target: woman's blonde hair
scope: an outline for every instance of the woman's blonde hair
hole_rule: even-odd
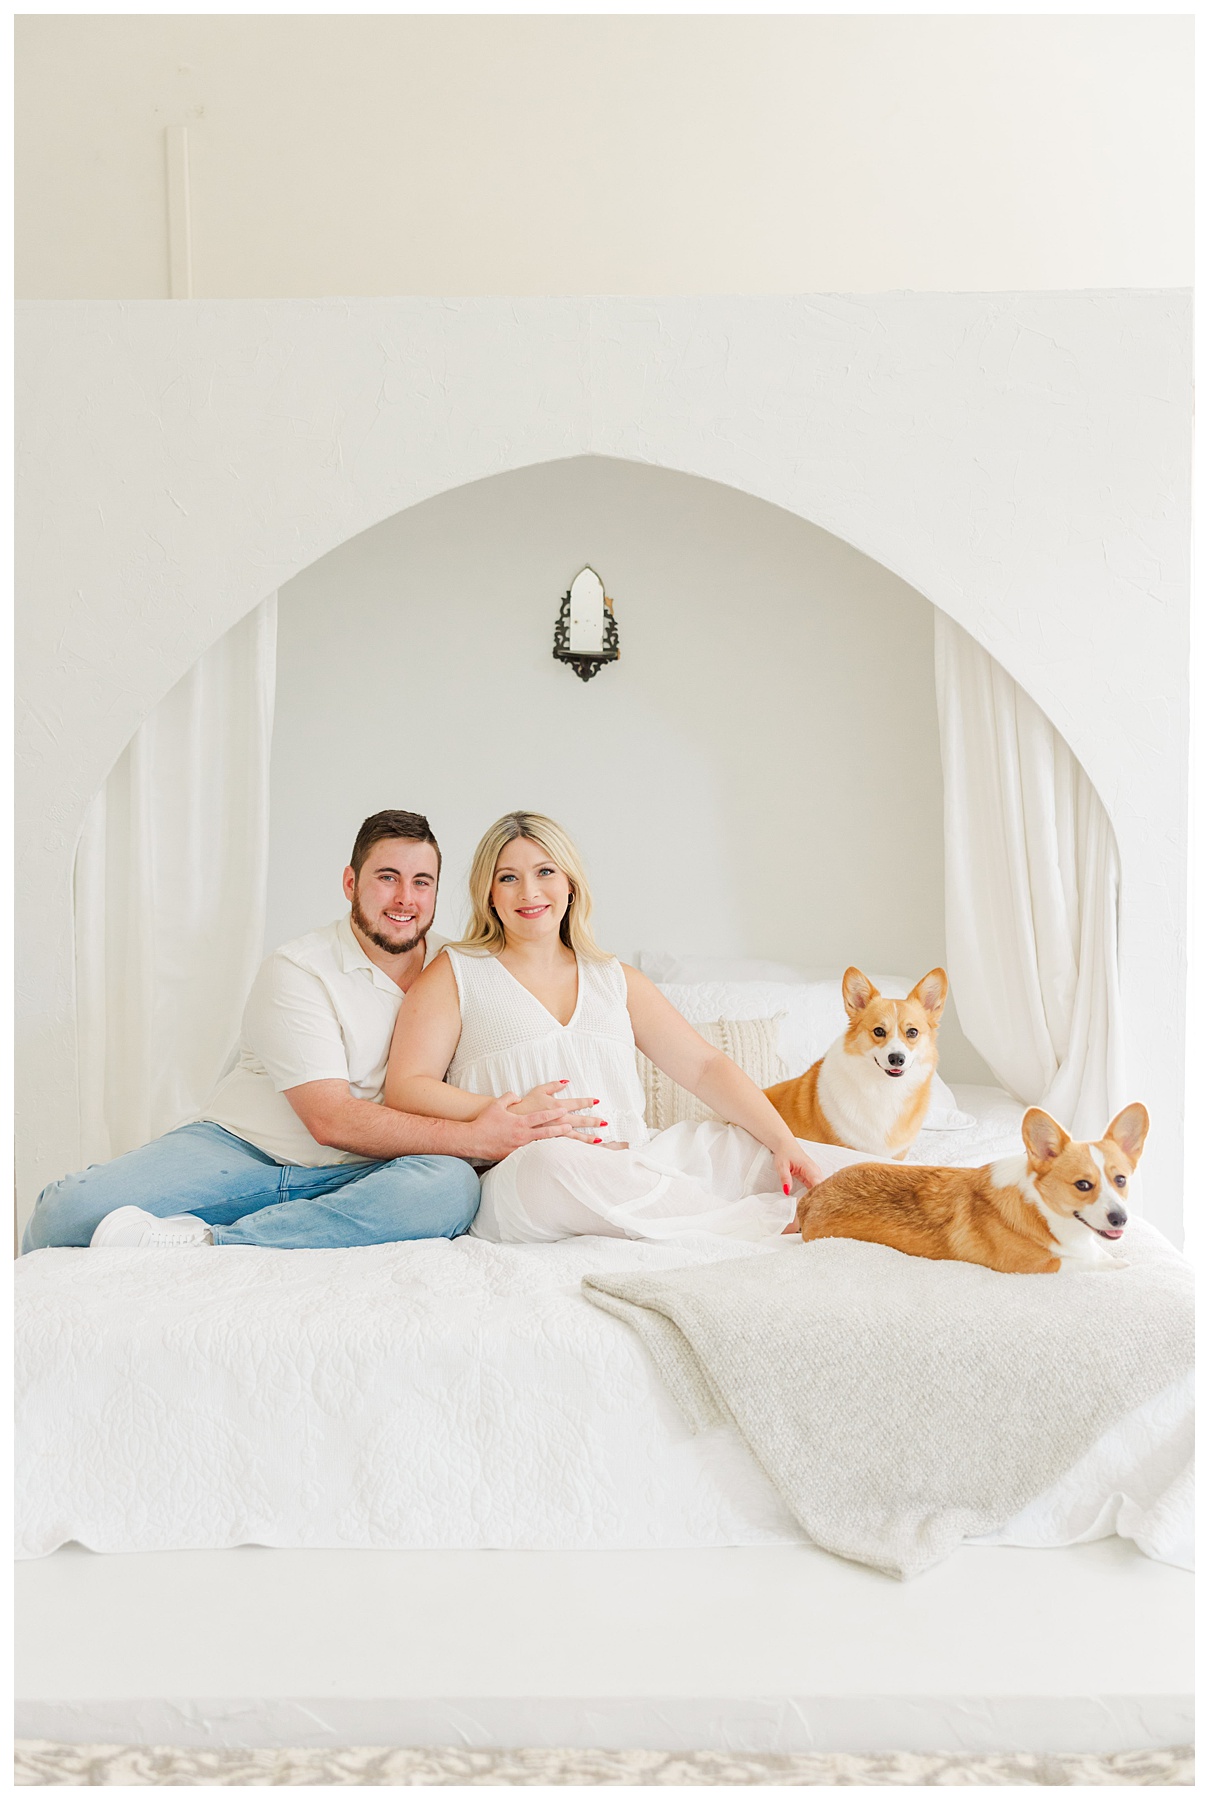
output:
[[[504,815],[489,828],[475,850],[469,878],[471,922],[456,948],[473,952],[497,954],[505,947],[505,932],[491,904],[491,891],[500,854],[508,844],[522,838],[538,845],[568,879],[572,897],[560,925],[560,938],[576,955],[590,961],[608,961],[608,955],[595,943],[589,924],[592,902],[586,874],[573,842],[557,823],[541,814],[517,811]]]

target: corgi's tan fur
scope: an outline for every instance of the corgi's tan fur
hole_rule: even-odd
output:
[[[914,1256],[972,1262],[1003,1273],[1037,1273],[1125,1266],[1104,1244],[1121,1236],[1127,1217],[1128,1180],[1137,1165],[1150,1124],[1145,1107],[1134,1102],[1120,1111],[1097,1143],[1076,1142],[1043,1109],[1029,1108],[1022,1123],[1024,1152],[975,1169],[858,1164],[836,1172],[800,1198],[797,1220],[804,1241],[838,1236],[878,1243]]]
[[[938,1058],[937,1033],[949,989],[944,969],[932,969],[903,1000],[883,997],[858,967],[847,968],[841,988],[849,1022],[847,1030],[806,1073],[764,1091],[797,1138],[843,1146],[894,1159],[903,1156],[915,1140],[926,1114]]]

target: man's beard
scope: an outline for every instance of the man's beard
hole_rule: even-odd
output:
[[[355,889],[351,904],[351,917],[353,922],[368,940],[387,953],[401,955],[411,952],[423,943],[431,926],[431,921],[413,937],[403,942],[388,938],[372,927],[360,905],[359,894]]]

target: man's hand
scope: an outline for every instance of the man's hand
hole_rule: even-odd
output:
[[[523,1111],[517,1109],[546,1090],[536,1089],[522,1101],[516,1094],[506,1093],[493,1100],[469,1126],[470,1144],[466,1153],[475,1159],[497,1161],[529,1143],[555,1137],[571,1137],[587,1142],[600,1141],[596,1122],[585,1116],[583,1109],[592,1103],[573,1099],[551,1108],[547,1094],[545,1107],[540,1110]]]
[[[555,1103],[544,1089],[537,1089],[523,1101],[513,1092],[484,1102],[474,1118],[462,1120],[413,1114],[351,1095],[347,1082],[329,1079],[285,1090],[286,1099],[316,1142],[372,1160],[390,1160],[403,1155],[446,1155],[495,1162],[527,1143],[550,1137],[574,1137],[586,1142],[600,1142],[599,1125],[586,1100],[569,1099]],[[516,1109],[535,1102],[534,1109],[526,1112]]]

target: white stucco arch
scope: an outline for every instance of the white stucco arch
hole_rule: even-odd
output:
[[[192,639],[176,638],[171,653],[164,656],[155,679],[155,686],[136,693],[131,689],[126,695],[129,717],[129,733],[117,746],[85,801],[85,809],[100,789],[112,768],[140,726],[169,691],[217,639],[294,577],[303,573],[324,557],[362,533],[384,523],[426,500],[491,478],[495,475],[543,466],[534,462],[510,463],[503,468],[494,468],[482,474],[472,474],[463,482],[449,483],[431,493],[422,493],[408,501],[407,505],[368,520],[335,541],[323,544],[318,551],[282,576],[276,587],[262,591],[255,591],[249,600],[245,590],[236,602],[235,607],[217,629],[210,629],[204,641],[199,642],[195,651]],[[1026,667],[1017,672],[1010,670],[1014,677],[1038,702],[1049,717],[1053,718],[1042,694],[1034,693],[1037,671]],[[793,509],[794,516],[819,529],[826,529],[821,520],[799,506]],[[728,482],[736,491],[781,507],[781,503],[768,500],[768,495]],[[989,649],[985,636],[955,611],[952,615]],[[633,458],[621,458],[616,460],[630,461],[641,467],[672,468],[669,464],[648,460],[639,463]],[[851,543],[851,547],[867,555],[871,554],[860,543]],[[928,593],[916,587],[924,599],[938,605]],[[676,466],[671,472],[683,474],[697,473]],[[901,569],[892,568],[891,572],[907,579]],[[1091,753],[1094,761],[1096,747],[1092,744]],[[1061,731],[1062,727],[1057,719],[1052,720]],[[75,838],[78,844],[79,827]],[[942,611],[950,610],[941,606]]]
[[[1102,795],[1121,845],[1126,1003],[1141,1085],[1160,1094],[1152,1162],[1178,1182],[1184,913],[1189,312],[1183,294],[669,300],[38,303],[21,308],[18,772],[22,1204],[73,1161],[76,1114],[69,885],[75,844],[88,802],[137,726],[203,650],[262,598],[340,543],[421,499],[494,474],[569,456],[618,456],[720,481],[806,519],[880,562],[957,620],[1005,666],[1054,721]]]

